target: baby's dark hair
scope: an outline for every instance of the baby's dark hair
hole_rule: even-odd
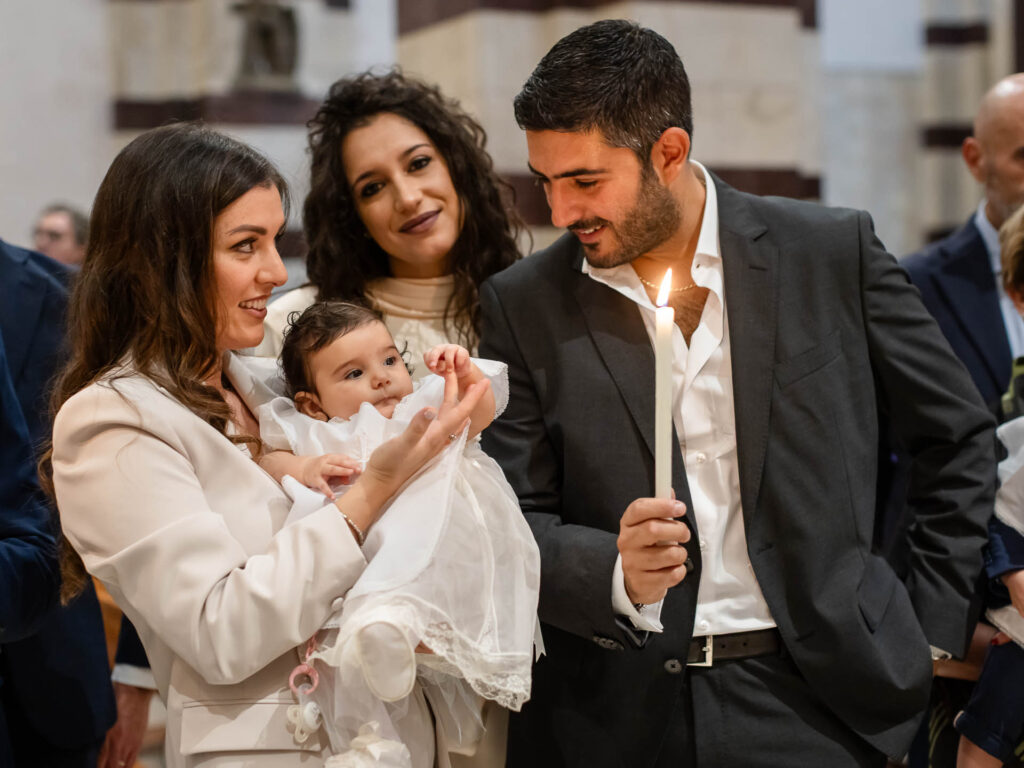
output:
[[[295,311],[289,315],[289,324],[284,333],[280,363],[285,379],[287,396],[294,398],[299,391],[316,393],[308,362],[312,355],[340,337],[371,322],[383,322],[383,315],[369,306],[355,302],[333,301],[315,302],[300,313]]]

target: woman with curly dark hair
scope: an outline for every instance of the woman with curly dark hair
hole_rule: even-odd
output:
[[[304,227],[309,246],[306,268],[310,284],[287,294],[268,308],[267,335],[258,353],[277,356],[289,314],[319,299],[363,300],[380,310],[400,347],[406,344],[413,360],[438,343],[453,342],[475,349],[479,331],[478,285],[519,258],[516,240],[523,227],[511,204],[511,187],[498,176],[484,147],[486,139],[484,128],[436,88],[394,70],[382,74],[364,73],[336,81],[310,125],[311,189],[304,205]]]

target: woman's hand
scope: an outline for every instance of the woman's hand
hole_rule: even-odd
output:
[[[338,506],[364,533],[380,515],[383,506],[423,465],[438,454],[468,426],[471,413],[491,385],[486,379],[467,388],[461,400],[458,399],[458,384],[454,370],[445,373],[444,397],[440,409],[425,408],[416,415],[403,433],[385,442],[372,453],[362,473],[350,492],[337,501]]]

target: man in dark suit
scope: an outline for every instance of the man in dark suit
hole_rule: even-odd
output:
[[[68,605],[52,612],[32,636],[4,642],[0,655],[0,691],[17,766],[96,766],[100,748],[120,709],[121,720],[113,733],[116,741],[104,754],[104,762],[114,768],[135,759],[145,727],[151,691],[120,684],[116,704],[112,688],[102,621],[95,591],[90,582],[85,592]],[[0,241],[0,335],[5,343],[10,374],[34,450],[42,446],[49,434],[48,402],[49,384],[62,359],[67,288],[71,273],[65,266],[42,255]],[[122,633],[117,662],[142,667],[148,676],[148,664],[132,627],[126,624]]]
[[[975,120],[973,135],[964,140],[961,153],[970,172],[984,188],[984,199],[965,225],[951,235],[906,258],[902,262],[953,349],[966,366],[985,402],[995,409],[1010,380],[1012,358],[1024,355],[1024,323],[1001,286],[998,230],[1011,212],[1024,202],[1024,74],[1015,74],[1000,81],[984,96]]]
[[[24,418],[10,377],[3,340],[0,335],[0,644],[7,644],[31,636],[56,603],[59,584],[57,549],[50,522],[49,513],[36,479],[35,462]],[[5,716],[6,703],[0,699],[0,766],[13,766],[14,760]],[[5,652],[0,645],[0,656]]]
[[[516,119],[526,131],[530,168],[546,190],[554,224],[571,230],[553,245],[483,284],[481,355],[509,362],[510,406],[484,434],[485,449],[500,462],[538,539],[542,561],[540,606],[547,656],[536,665],[532,699],[510,723],[509,764],[591,766],[878,766],[906,749],[928,699],[932,654],[963,653],[968,635],[967,617],[994,489],[992,420],[903,272],[875,238],[867,214],[736,192],[689,157],[692,123],[687,75],[672,45],[653,32],[622,21],[601,21],[564,37],[542,60],[516,99]],[[913,452],[912,489],[918,509],[909,575],[902,583],[884,560],[872,553],[879,409],[884,402]],[[650,498],[654,481],[654,294],[668,267],[672,267],[672,483],[676,499]]]

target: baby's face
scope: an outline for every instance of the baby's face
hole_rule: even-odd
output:
[[[320,406],[329,418],[349,418],[355,414],[363,402],[370,402],[386,419],[391,417],[398,402],[413,391],[412,380],[389,332],[382,322],[371,322],[344,334],[310,356],[309,365]]]

